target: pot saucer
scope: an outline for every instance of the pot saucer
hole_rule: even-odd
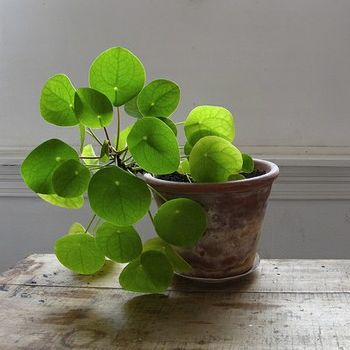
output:
[[[253,265],[249,270],[241,274],[233,276],[221,278],[210,278],[200,277],[190,276],[179,273],[174,273],[177,275],[183,278],[195,281],[206,283],[222,283],[231,281],[239,279],[252,273],[257,270],[260,264],[260,259],[259,254],[256,254]]]

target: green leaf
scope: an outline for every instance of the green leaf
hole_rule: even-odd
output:
[[[127,138],[133,126],[133,124],[131,124],[120,132],[119,138],[118,151],[121,151],[126,148],[127,144]],[[115,139],[115,146],[117,142],[117,136]]]
[[[253,158],[249,155],[244,153],[242,153],[243,164],[242,167],[241,172],[246,173],[251,173],[254,169],[254,162]]]
[[[120,285],[127,290],[136,292],[153,293],[157,293],[165,291],[171,284],[173,276],[173,270],[171,265],[165,255],[158,251],[149,250],[145,252],[138,258],[128,264],[121,273],[119,279]]]
[[[190,174],[190,167],[188,159],[184,159],[180,164],[177,171],[179,172],[177,173],[184,174]]]
[[[62,265],[75,272],[81,274],[92,274],[100,270],[104,266],[105,258],[102,252],[96,246],[95,238],[88,234],[72,234],[66,235],[56,240],[54,248],[55,254]]]
[[[41,144],[32,151],[24,160],[21,167],[21,174],[27,186],[35,192],[43,194],[51,194],[55,192],[52,185],[52,174],[61,163],[70,159],[79,160],[79,157],[76,151],[70,146],[58,139],[51,139]]]
[[[142,242],[140,236],[132,226],[116,226],[110,223],[105,222],[97,229],[96,238],[96,242],[98,247],[104,254],[108,258],[117,262],[123,263],[128,262],[134,259],[139,256],[142,252]]]
[[[85,136],[86,138],[85,126],[83,124],[79,123],[79,127],[80,143],[80,153],[82,153],[84,148]]]
[[[90,144],[86,145],[85,145],[81,154],[82,157],[96,157],[96,155],[92,145]],[[89,159],[87,158],[82,161],[87,165],[97,165],[99,164],[99,160],[97,159]]]
[[[198,106],[191,111],[186,120],[184,126],[185,134],[187,139],[191,145],[195,145],[196,142],[203,137],[212,135],[221,137],[231,142],[234,140],[235,132],[233,116],[230,111],[222,107],[216,106]]]
[[[84,202],[84,198],[83,196],[79,196],[74,198],[64,198],[59,196],[55,194],[43,194],[37,193],[38,196],[45,201],[53,205],[64,208],[71,209],[79,209],[83,206]]]
[[[125,112],[130,116],[137,118],[142,118],[143,116],[139,110],[137,104],[137,96],[133,98],[126,103],[125,102],[124,108]]]
[[[167,117],[173,113],[176,109],[179,103],[180,97],[180,90],[176,83],[168,80],[161,79],[153,81],[143,88],[138,96],[137,101],[137,105],[139,110],[143,116],[148,117]]]
[[[202,206],[193,200],[185,198],[179,198],[170,200],[161,205],[157,213],[154,218],[154,226],[158,235],[166,242],[177,246],[188,247],[192,246],[201,238],[207,227],[207,216],[206,212]]]
[[[82,164],[78,161],[72,159],[64,162],[54,171],[52,178],[52,182],[55,193],[60,196],[65,198],[69,198],[76,197],[81,195],[87,190],[90,178],[90,173],[88,169]]]
[[[193,146],[187,141],[184,146],[184,154],[187,156],[189,156],[192,150]]]
[[[70,227],[67,233],[68,234],[76,234],[85,233],[85,229],[80,223],[76,222],[74,222]]]
[[[103,219],[118,226],[128,226],[133,224],[143,217],[147,212],[151,202],[151,194],[145,182],[137,177],[132,175],[117,167],[108,167],[100,170],[93,175],[90,181],[88,192],[89,199],[91,207],[96,214]]]
[[[144,66],[138,58],[127,49],[120,47],[114,47],[102,52],[93,62],[90,68],[89,77],[90,86],[100,91],[106,95],[115,106],[121,106],[130,100],[138,94],[144,86],[145,78],[145,73]]]
[[[243,175],[239,174],[233,174],[228,177],[228,181],[244,180],[246,178]]]
[[[191,271],[192,268],[190,264],[185,260],[176,252],[172,246],[164,241],[159,237],[155,237],[148,240],[144,243],[144,251],[152,250],[156,250],[161,252],[167,257],[173,268],[175,272],[182,273]]]
[[[241,170],[243,162],[241,152],[228,141],[220,137],[214,136],[207,136],[198,141],[192,149],[189,160],[190,165],[191,175],[196,182],[222,182],[227,181],[230,175],[238,173]]]
[[[63,74],[57,74],[47,80],[41,92],[40,103],[40,111],[43,118],[49,123],[60,126],[73,126],[78,124],[79,122],[74,112],[74,102],[75,90],[68,77]]]
[[[129,134],[127,141],[130,153],[131,153],[135,161],[145,170],[156,174],[166,174],[171,173],[177,170],[180,160],[178,145],[177,140],[172,130],[157,118],[144,117],[136,122]]]
[[[107,97],[102,93],[96,90],[89,88],[79,88],[76,92],[74,108],[76,113],[77,117],[81,123],[87,127],[94,128],[101,128],[106,126],[110,124],[113,118],[113,107],[111,103]]]
[[[100,154],[100,158],[102,162],[107,162],[109,158],[109,143],[106,139],[103,143],[102,147],[101,148]]]
[[[175,135],[176,137],[177,135],[177,128],[174,122],[168,118],[162,117],[158,117],[159,121],[160,120],[168,126],[172,130]]]

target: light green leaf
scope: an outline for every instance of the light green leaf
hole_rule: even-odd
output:
[[[177,171],[179,172],[177,173],[184,174],[190,174],[190,167],[188,159],[184,159],[180,164]]]
[[[127,144],[127,138],[134,124],[131,124],[120,132],[119,138],[119,142],[117,150],[120,151],[124,150],[126,148]],[[115,146],[117,142],[117,136],[115,139]]]
[[[148,117],[167,117],[173,113],[176,109],[179,103],[180,97],[180,90],[176,83],[168,80],[161,79],[153,81],[143,88],[138,96],[137,101],[137,105],[139,110],[143,116]]]
[[[104,93],[115,106],[121,106],[130,100],[138,94],[144,86],[145,78],[145,71],[143,65],[139,59],[127,49],[120,47],[114,47],[102,52],[93,62],[90,68],[89,77],[90,86]]]
[[[57,74],[47,80],[41,92],[40,103],[40,111],[43,118],[49,123],[60,126],[73,126],[78,124],[79,122],[74,112],[74,100],[75,90],[68,77],[63,74]]]
[[[110,124],[113,118],[113,107],[111,103],[107,97],[99,91],[89,88],[80,88],[76,91],[75,100],[75,112],[80,122],[87,127],[94,128],[101,128],[106,126]]]
[[[172,130],[161,121],[159,119],[150,117],[144,117],[136,122],[129,134],[127,141],[130,153],[131,153],[135,161],[145,170],[156,174],[166,174],[171,173],[177,170],[180,160],[178,145],[177,140]]]
[[[100,170],[93,175],[90,181],[88,191],[89,199],[91,207],[96,214],[103,219],[118,226],[128,226],[133,224],[143,217],[147,212],[151,202],[151,194],[145,182],[117,167],[108,167]]]
[[[86,136],[85,127],[83,124],[79,123],[79,127],[80,143],[80,153],[84,152],[83,151],[85,139]]]
[[[123,263],[128,262],[138,257],[142,252],[142,242],[140,236],[132,226],[116,226],[112,224],[105,222],[97,229],[96,238],[96,242],[98,247],[104,254],[108,258],[117,262]]]
[[[52,185],[52,174],[61,163],[67,160],[72,159],[79,160],[79,157],[76,151],[70,146],[58,139],[51,139],[41,144],[32,151],[24,160],[21,167],[21,174],[27,186],[35,192],[43,194],[51,194],[55,192]]]
[[[96,157],[96,155],[92,145],[90,144],[86,145],[85,145],[81,154],[82,157]],[[97,165],[99,164],[99,160],[97,159],[89,159],[87,158],[82,161],[87,165]]]
[[[159,251],[163,253],[167,257],[173,268],[175,272],[182,273],[191,271],[192,268],[190,264],[185,260],[176,252],[172,246],[164,241],[159,237],[155,237],[148,240],[144,243],[144,251],[153,250]]]
[[[107,162],[109,159],[109,142],[106,140],[105,140],[101,148],[100,154],[100,158],[102,162]]]
[[[64,208],[71,209],[79,209],[83,206],[84,202],[84,198],[83,196],[79,196],[74,198],[64,198],[59,196],[55,194],[43,194],[37,193],[38,196],[45,201],[53,205]]]
[[[119,279],[120,285],[125,289],[130,291],[148,293],[157,293],[165,291],[171,284],[173,276],[173,270],[171,265],[165,255],[158,251],[149,250],[145,252],[138,258],[128,264],[121,273]]]
[[[87,190],[90,178],[90,173],[88,169],[82,164],[78,161],[72,159],[64,162],[54,171],[52,178],[52,182],[55,193],[60,196],[65,198],[69,198],[76,197],[81,195]]]
[[[137,96],[133,98],[126,103],[125,102],[124,108],[125,112],[130,116],[137,118],[142,118],[143,116],[139,110],[137,104]]]
[[[246,178],[243,175],[239,174],[233,174],[228,177],[228,181],[244,180]]]
[[[68,234],[78,234],[85,233],[85,229],[80,223],[76,222],[74,222],[70,227],[67,233]]]
[[[199,140],[192,149],[189,160],[190,165],[191,175],[196,182],[222,182],[227,181],[230,175],[238,173],[241,170],[243,162],[241,152],[228,141],[220,137],[214,136],[208,136]]]
[[[252,157],[250,155],[242,153],[243,164],[242,167],[241,172],[246,173],[251,173],[254,169],[254,161]]]
[[[154,218],[154,226],[158,235],[165,241],[173,245],[187,247],[191,247],[201,238],[207,227],[207,216],[206,212],[202,206],[193,200],[185,198],[179,198],[170,200],[161,205],[157,213]]]
[[[174,122],[168,118],[164,117],[158,117],[158,119],[165,123],[173,132],[175,135],[176,137],[177,135],[177,128]]]
[[[104,266],[105,258],[102,252],[96,246],[95,238],[88,234],[72,234],[66,235],[56,240],[54,248],[55,253],[60,263],[69,269],[79,274],[92,274],[100,270]]]
[[[196,142],[203,137],[212,135],[221,137],[231,142],[234,140],[235,132],[233,116],[230,111],[222,107],[216,106],[198,106],[191,111],[186,120],[184,126],[185,134],[187,139],[191,145],[195,145]]]

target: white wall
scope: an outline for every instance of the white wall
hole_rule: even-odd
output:
[[[160,77],[170,78],[178,82],[182,89],[182,102],[174,118],[178,121],[183,120],[192,107],[199,104],[217,104],[226,106],[236,113],[237,145],[265,158],[274,159],[284,166],[275,201],[271,203],[265,227],[266,232],[262,246],[263,255],[271,257],[348,257],[350,201],[350,144],[349,140],[350,60],[350,2],[346,0],[240,0],[141,0],[0,0],[0,240],[0,270],[7,267],[23,256],[35,251],[50,251],[53,239],[66,227],[75,214],[49,207],[23,192],[18,176],[18,166],[8,168],[9,164],[18,164],[28,149],[48,138],[59,137],[76,144],[78,132],[74,129],[61,129],[45,124],[38,112],[38,101],[42,85],[49,76],[59,72],[66,72],[77,86],[86,85],[88,68],[93,58],[104,49],[118,45],[126,46],[139,56],[146,66],[149,80]],[[83,212],[77,215],[87,220],[87,213]],[[131,121],[126,116],[123,121],[124,125]]]

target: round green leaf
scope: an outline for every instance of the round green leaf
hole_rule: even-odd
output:
[[[190,174],[190,168],[188,159],[184,159],[180,164],[177,171],[179,172],[177,173],[184,174]]]
[[[90,173],[88,169],[78,161],[72,159],[64,162],[54,171],[52,178],[52,182],[55,193],[60,196],[67,198],[76,197],[83,194],[87,190],[90,178]]]
[[[123,270],[120,275],[119,280],[120,285],[125,289],[130,291],[148,293],[157,293],[165,291],[171,284],[173,276],[173,270],[170,263],[164,254],[158,251],[149,250],[145,252],[138,258],[128,264]]]
[[[140,60],[132,53],[127,49],[120,47],[114,47],[102,52],[93,62],[90,68],[89,77],[90,86],[95,89],[100,91],[106,95],[115,106],[121,106],[130,100],[138,94],[144,86],[145,78],[145,72],[144,67]]]
[[[173,113],[176,109],[179,103],[180,97],[180,90],[176,83],[168,80],[161,79],[153,81],[143,88],[138,96],[137,101],[137,105],[139,110],[143,116],[148,117],[167,117]]]
[[[41,92],[40,103],[40,111],[43,118],[49,123],[60,126],[73,126],[78,124],[79,122],[74,112],[74,102],[75,90],[68,77],[63,74],[57,74],[47,80]]]
[[[233,116],[230,111],[222,107],[216,106],[198,106],[191,111],[186,120],[184,126],[185,134],[187,139],[191,145],[195,145],[196,142],[203,137],[212,135],[221,137],[231,142],[234,140],[235,132]]]
[[[252,157],[250,155],[242,153],[243,164],[242,167],[241,172],[246,173],[251,173],[254,169],[254,161]]]
[[[173,132],[175,135],[176,137],[177,135],[177,128],[174,122],[168,118],[162,117],[158,117],[158,119],[165,123]]]
[[[68,234],[79,234],[84,233],[86,232],[84,227],[79,223],[78,222],[74,222],[70,227],[67,233]]]
[[[75,102],[75,110],[77,117],[81,123],[87,127],[94,128],[101,128],[106,126],[110,124],[113,118],[113,107],[111,103],[107,97],[102,93],[96,90],[89,88],[80,88],[76,91]]]
[[[135,161],[145,170],[156,174],[166,174],[171,173],[177,170],[180,160],[178,145],[177,140],[172,130],[160,120],[156,118],[144,117],[136,122],[129,134],[127,141],[130,153],[131,153]]]
[[[132,226],[116,226],[110,223],[105,222],[98,229],[96,233],[96,242],[98,247],[104,254],[108,258],[117,262],[123,263],[128,262],[134,259],[140,255],[142,251],[142,242],[140,236]]]
[[[137,96],[133,98],[126,103],[125,102],[124,108],[125,112],[130,116],[137,118],[142,118],[143,116],[139,110],[137,104]]]
[[[228,141],[220,137],[214,136],[207,136],[198,141],[192,149],[189,160],[190,165],[191,175],[196,182],[222,182],[227,181],[230,175],[238,173],[241,170],[243,162],[241,152]]]
[[[130,174],[119,168],[115,167],[108,167],[100,170],[93,175],[90,181],[88,192],[89,199],[91,207],[96,214],[107,221],[118,226],[129,226],[141,219],[148,211],[151,201],[151,194],[145,182],[139,178]]]
[[[157,234],[166,242],[177,246],[190,247],[192,246],[201,238],[207,227],[207,216],[206,212],[202,206],[193,200],[185,198],[178,198],[166,202],[159,208],[157,213],[154,218],[154,224]]]
[[[191,265],[178,254],[171,245],[162,240],[160,237],[155,237],[150,239],[145,242],[143,247],[144,251],[152,250],[156,250],[161,252],[167,257],[173,268],[175,272],[182,273],[191,271],[192,268]]]
[[[27,186],[35,192],[43,194],[51,194],[55,192],[52,185],[52,175],[56,168],[63,162],[70,159],[78,160],[79,157],[76,151],[70,146],[58,139],[52,139],[43,143],[34,149],[24,160],[21,167],[21,174]]]
[[[96,246],[95,238],[88,234],[76,233],[78,234],[72,234],[66,235],[56,240],[54,248],[55,254],[62,265],[75,272],[81,274],[92,274],[100,270],[104,266],[105,258],[102,252]]]
[[[80,196],[72,198],[65,198],[61,197],[56,194],[43,194],[37,193],[38,196],[45,201],[53,205],[64,208],[71,209],[79,209],[83,206],[84,202],[84,197]]]
[[[119,137],[119,141],[117,149],[119,151],[121,151],[126,148],[127,144],[127,138],[133,126],[133,124],[130,125],[121,131]],[[115,146],[117,142],[117,136],[115,139]]]

